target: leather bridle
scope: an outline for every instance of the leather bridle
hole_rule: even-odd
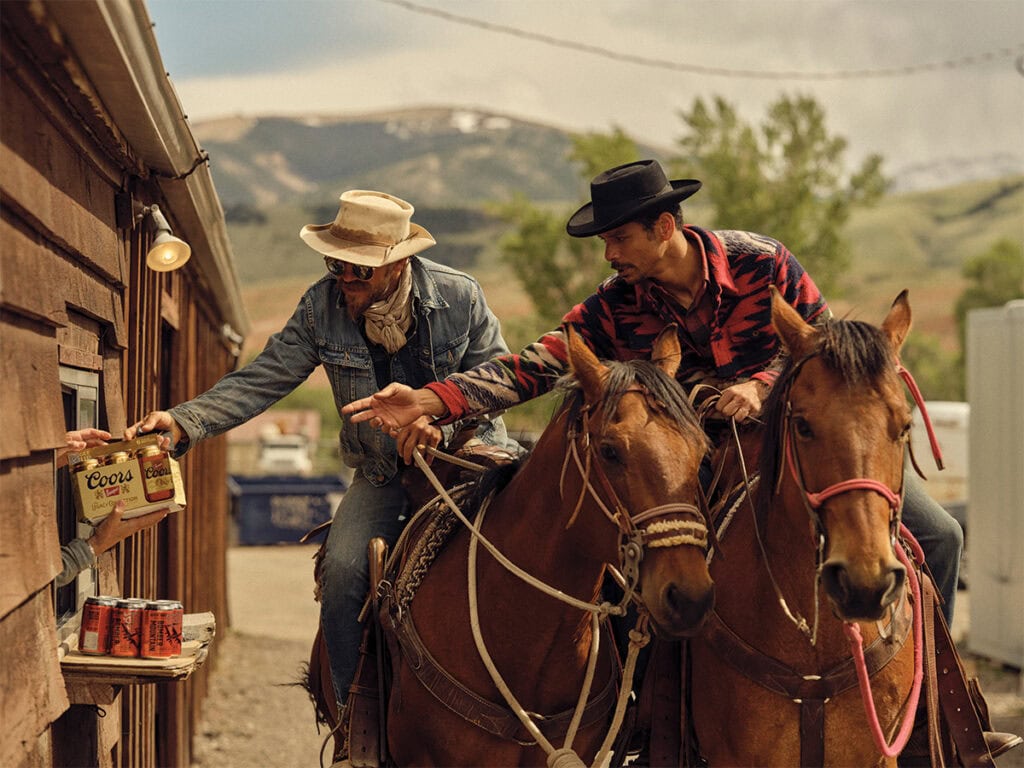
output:
[[[618,528],[620,535],[620,570],[625,582],[621,608],[634,596],[639,580],[639,566],[646,548],[663,548],[688,545],[707,551],[709,538],[715,540],[706,502],[698,484],[697,503],[673,502],[659,505],[631,514],[616,492],[600,459],[595,457],[596,449],[590,425],[591,405],[584,405],[580,408],[578,422],[569,430],[569,447],[560,478],[560,490],[563,486],[568,463],[571,459],[579,470],[583,484],[573,512],[566,527],[573,524],[588,493],[609,521]],[[642,386],[635,384],[627,388],[624,393],[635,392],[651,401],[650,393]],[[598,493],[591,481],[593,476],[603,493]],[[681,515],[684,519],[666,519]]]

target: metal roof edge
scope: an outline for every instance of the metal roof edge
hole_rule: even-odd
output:
[[[69,2],[47,1],[47,12],[59,28],[91,82],[104,109],[110,114],[139,163],[150,169],[170,204],[178,235],[193,247],[193,259],[213,291],[215,300],[234,332],[245,336],[251,325],[243,303],[223,212],[204,153],[198,145],[169,76],[164,67],[148,13],[143,0],[80,0]]]

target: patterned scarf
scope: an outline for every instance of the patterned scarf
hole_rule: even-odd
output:
[[[407,343],[406,335],[412,323],[412,305],[411,298],[412,282],[411,267],[407,262],[400,276],[398,285],[392,294],[387,298],[370,305],[363,315],[366,336],[371,341],[384,347],[392,355]]]

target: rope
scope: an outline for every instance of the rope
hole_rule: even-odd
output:
[[[467,581],[471,629],[479,655],[495,685],[513,712],[538,744],[548,753],[547,764],[548,768],[585,768],[585,764],[571,747],[583,716],[593,683],[600,644],[600,615],[607,615],[616,609],[607,603],[597,605],[576,599],[540,581],[511,562],[480,531],[490,498],[480,506],[475,524],[469,521],[457,506],[424,459],[420,450],[416,449],[413,454],[416,463],[443,500],[471,533],[467,571]],[[538,590],[567,604],[590,613],[592,637],[585,676],[574,714],[567,730],[564,746],[557,750],[535,724],[503,679],[487,649],[479,623],[477,580],[477,564],[478,544],[482,544],[495,559],[511,573]],[[605,761],[623,722],[631,691],[639,650],[649,642],[650,636],[646,629],[646,614],[641,614],[634,629],[630,631],[630,643],[613,720],[593,764],[594,768],[600,768]],[[615,520],[588,483],[591,495],[609,518]],[[574,449],[574,455],[579,468],[579,458]],[[447,454],[436,453],[447,459]]]
[[[413,453],[414,460],[449,508],[471,533],[473,538],[479,540],[493,557],[510,572],[531,586],[547,595],[579,609],[597,614],[610,613],[612,607],[605,604],[595,604],[580,600],[546,584],[525,571],[502,554],[462,512],[454,502],[424,459],[418,447]]]
[[[896,547],[897,556],[907,569],[913,596],[914,665],[914,677],[909,699],[899,731],[891,745],[887,744],[878,719],[865,662],[859,625],[851,622],[844,623],[844,629],[851,646],[862,700],[873,739],[883,756],[890,758],[899,756],[909,739],[916,715],[923,675],[923,653],[922,608],[920,584],[915,570],[901,547]]]

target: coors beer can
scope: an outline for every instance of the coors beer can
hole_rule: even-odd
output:
[[[95,655],[105,655],[109,653],[111,640],[111,623],[112,613],[117,602],[116,598],[101,596],[91,596],[86,599],[83,607],[79,638],[79,651],[84,654]]]
[[[145,658],[163,659],[181,655],[183,612],[183,606],[179,601],[160,600],[147,603],[142,627],[141,656]]]
[[[117,601],[112,613],[110,655],[121,657],[134,657],[139,656],[140,640],[143,616],[146,604],[145,600],[128,598]]]

